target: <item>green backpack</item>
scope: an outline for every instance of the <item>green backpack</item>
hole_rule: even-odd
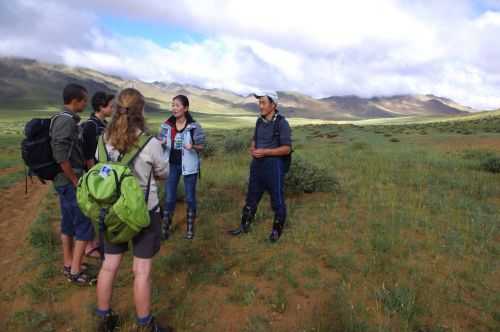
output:
[[[117,162],[110,161],[105,145],[103,135],[98,139],[99,163],[90,169],[79,181],[77,189],[77,202],[84,215],[91,219],[102,243],[103,236],[111,244],[127,243],[144,228],[149,226],[150,222],[149,212],[147,203],[149,195],[152,173],[152,169],[149,177],[146,195],[142,189],[131,168],[135,159],[152,138],[141,134],[137,145],[119,158]]]

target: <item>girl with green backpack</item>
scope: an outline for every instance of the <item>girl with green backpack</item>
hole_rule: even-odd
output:
[[[163,159],[163,150],[159,140],[149,137],[145,140],[145,133],[146,129],[144,115],[145,100],[140,92],[131,88],[122,91],[116,99],[116,108],[112,119],[102,139],[96,156],[99,162],[95,167],[99,172],[98,176],[93,175],[96,182],[99,175],[103,179],[117,174],[113,167],[122,161],[126,160],[146,199],[150,218],[149,226],[143,228],[130,239],[133,245],[134,299],[136,308],[138,331],[168,331],[172,329],[160,327],[151,314],[151,281],[152,259],[160,249],[161,237],[161,221],[159,209],[158,186],[157,179],[164,179],[168,174],[168,165]],[[128,242],[121,243],[108,232],[104,240],[104,250],[105,258],[98,276],[97,291],[97,307],[96,311],[98,331],[113,331],[117,325],[118,317],[111,310],[112,287],[124,253],[128,250]],[[125,181],[127,174],[122,177],[116,176],[117,182]],[[120,216],[120,211],[112,211],[115,215]],[[93,180],[89,174],[89,181]],[[117,203],[112,208],[116,209]],[[109,162],[109,166],[104,163]]]

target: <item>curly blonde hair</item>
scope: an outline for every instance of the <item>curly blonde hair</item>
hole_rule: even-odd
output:
[[[145,97],[137,90],[132,88],[128,88],[121,91],[117,98],[114,105],[115,109],[112,119],[106,130],[105,136],[108,143],[111,145],[121,153],[125,153],[138,142],[138,131],[142,132],[146,131],[146,125],[143,112],[145,105]]]

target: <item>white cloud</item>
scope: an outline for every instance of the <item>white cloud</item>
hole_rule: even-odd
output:
[[[0,34],[11,36],[0,41],[0,54],[15,54],[59,61],[137,77],[147,80],[166,80],[227,89],[243,93],[258,89],[295,90],[318,97],[342,94],[354,94],[365,96],[413,93],[431,93],[448,97],[465,104],[480,108],[500,107],[500,49],[497,45],[500,32],[500,13],[490,4],[491,10],[478,15],[474,6],[477,1],[455,0],[429,1],[425,0],[333,1],[310,0],[306,1],[226,1],[132,0],[113,1],[91,0],[73,3],[71,8],[62,0],[46,1],[43,7],[34,1],[24,0],[0,5],[16,13],[20,23],[30,19],[32,29],[21,29],[22,25],[4,24],[0,13]],[[109,12],[135,19],[179,25],[208,37],[202,41],[161,46],[149,40],[111,34],[98,28],[94,12]]]

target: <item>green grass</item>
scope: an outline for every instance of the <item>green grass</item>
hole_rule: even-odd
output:
[[[269,322],[269,320],[264,317],[257,315],[249,317],[248,321],[246,325],[242,330],[242,332],[263,332],[270,331],[272,328]]]
[[[268,298],[268,303],[272,311],[283,314],[287,311],[288,305],[288,301],[284,287],[278,287],[276,291]]]
[[[1,133],[5,132],[0,129],[0,169],[8,168],[16,166],[20,167],[22,163],[20,146],[21,138],[18,134],[14,135],[3,134]]]
[[[24,168],[23,170],[17,171],[4,175],[0,176],[0,190],[8,188],[25,178],[25,173]]]
[[[500,135],[495,126],[500,125],[500,118],[475,117],[470,121],[460,120],[444,122],[391,125],[339,124],[305,125],[294,128],[294,158],[304,167],[295,169],[295,179],[317,179],[317,185],[331,181],[334,186],[319,190],[297,190],[287,196],[289,220],[283,237],[277,245],[270,245],[267,240],[273,218],[268,197],[263,198],[251,232],[239,238],[228,237],[226,230],[238,224],[246,186],[250,157],[244,145],[226,151],[225,144],[231,136],[245,141],[253,132],[250,128],[229,128],[241,125],[232,121],[207,123],[209,142],[215,147],[203,163],[198,189],[199,213],[195,241],[184,241],[185,206],[180,205],[176,213],[179,226],[154,261],[153,294],[153,310],[162,321],[167,321],[181,331],[218,331],[228,326],[240,331],[289,331],[291,326],[302,331],[493,331],[499,326],[500,304],[498,281],[500,246],[499,212],[500,182],[498,175],[483,167],[485,161],[496,158]],[[58,284],[58,260],[61,254],[55,230],[59,218],[50,211],[57,210],[56,198],[51,198],[31,228],[27,244],[35,250],[32,256],[23,261],[27,269],[37,267],[35,276],[17,292],[1,295],[6,302],[14,296],[27,297],[33,305],[49,308],[55,300],[61,301],[77,292],[72,288]],[[115,286],[115,302],[128,327],[133,319],[131,258],[127,255]],[[6,133],[0,140],[2,148],[13,149],[20,137]],[[90,311],[74,322],[78,326],[88,326],[91,316]],[[20,317],[33,314],[10,312],[13,320],[20,324]],[[43,316],[26,319],[46,326]],[[43,309],[48,318],[60,312]],[[60,321],[52,327],[68,326],[69,321]],[[84,306],[93,306],[93,294]],[[159,116],[149,121],[156,125],[161,120]]]
[[[14,330],[26,331],[35,330],[42,332],[55,332],[56,330],[51,322],[51,317],[45,312],[36,311],[29,309],[20,311],[16,311],[10,319],[8,320],[7,325],[8,328]]]
[[[227,299],[230,303],[234,303],[242,305],[247,306],[252,304],[257,294],[257,290],[255,286],[251,284],[237,284],[231,291]]]

